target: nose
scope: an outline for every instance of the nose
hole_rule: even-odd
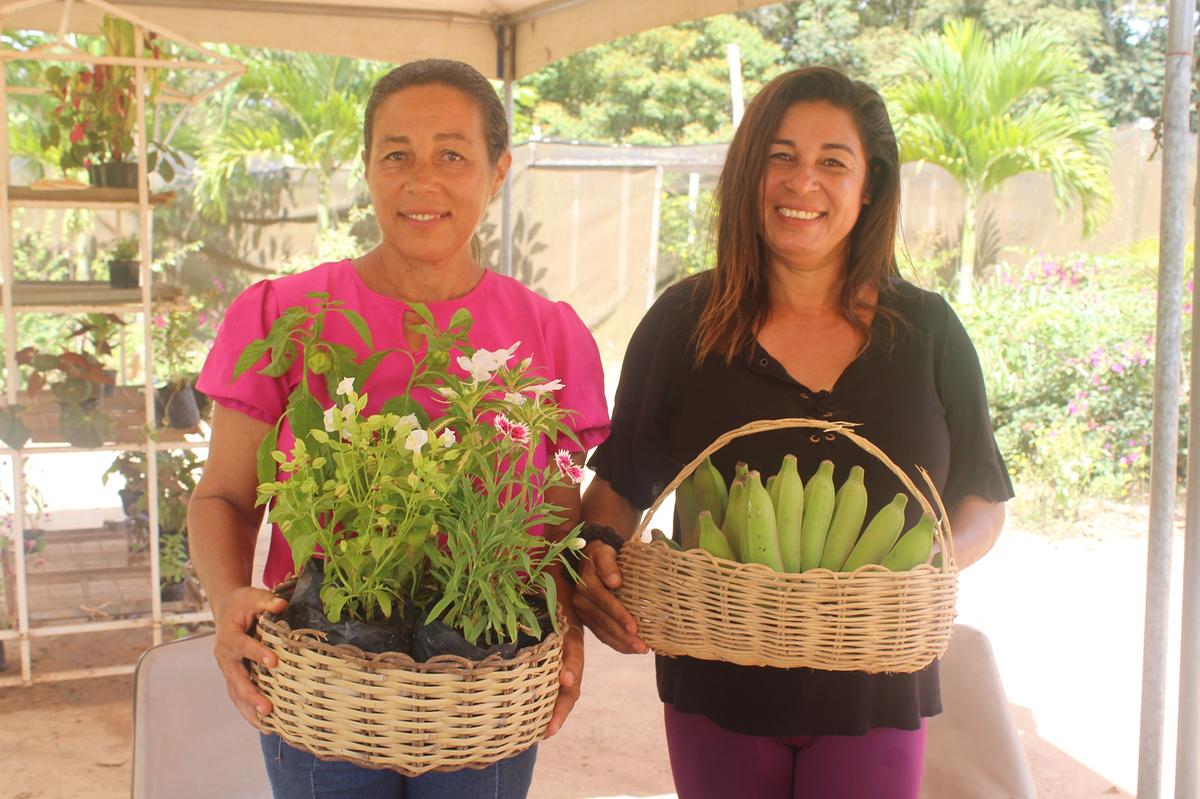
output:
[[[801,192],[809,190],[815,186],[817,182],[818,172],[815,165],[802,162],[797,162],[788,177],[788,182],[796,191]]]
[[[427,193],[433,189],[435,176],[433,164],[417,160],[407,171],[406,189],[415,193]]]

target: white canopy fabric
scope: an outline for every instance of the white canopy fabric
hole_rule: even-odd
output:
[[[519,78],[561,58],[591,46],[645,30],[682,21],[766,5],[770,0],[344,0],[112,0],[111,5],[197,42],[214,42],[313,52],[398,63],[425,57],[451,57],[467,62],[492,78]],[[22,0],[0,4],[0,24],[7,29],[59,30],[63,3],[53,2],[32,6]],[[70,30],[95,31],[102,4],[75,3],[70,16]],[[514,42],[512,76],[505,76],[505,42]]]

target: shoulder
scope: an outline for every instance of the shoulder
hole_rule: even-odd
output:
[[[686,278],[668,287],[651,306],[643,320],[643,324],[649,323],[659,326],[669,326],[673,329],[681,329],[689,334],[694,327],[702,312],[711,290],[711,270]]]
[[[485,294],[489,309],[504,308],[515,322],[536,324],[544,333],[553,334],[587,331],[587,327],[573,307],[565,301],[555,301],[541,295],[516,279],[496,272],[489,272],[487,278],[488,282]]]
[[[269,283],[269,290],[276,295],[284,306],[300,304],[310,299],[307,295],[313,292],[324,292],[336,295],[343,293],[344,288],[353,277],[353,264],[347,259],[341,261],[324,263],[301,272],[274,278],[264,282]]]
[[[891,309],[900,317],[901,323],[899,327],[939,338],[945,335],[948,329],[957,323],[957,318],[948,302],[941,294],[921,288],[903,279],[895,279],[881,290],[879,302],[883,307]]]

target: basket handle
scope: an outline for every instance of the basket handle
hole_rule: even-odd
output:
[[[807,418],[783,418],[779,419],[753,421],[722,434],[681,470],[645,512],[631,540],[640,541],[655,513],[666,499],[711,455],[735,439],[763,432],[793,428],[811,428],[841,435],[884,464],[899,480],[920,505],[923,511],[935,519],[934,533],[943,556],[942,571],[947,573],[955,563],[953,540],[948,514],[926,470],[918,466],[918,470],[937,508],[936,513],[929,499],[897,465],[881,450],[865,438],[853,431],[854,423],[838,421],[831,422]]]

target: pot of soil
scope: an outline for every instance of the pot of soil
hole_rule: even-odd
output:
[[[138,261],[121,259],[116,259],[108,261],[109,271],[109,284],[111,288],[121,289],[139,288],[140,284],[140,265]]]
[[[91,186],[107,188],[137,188],[138,164],[131,162],[109,162],[87,166]]]
[[[168,427],[175,429],[190,429],[199,424],[200,415],[193,389],[189,380],[179,383],[175,383],[159,388],[156,393],[157,399],[156,406],[160,406],[157,416],[159,425],[165,422]]]

